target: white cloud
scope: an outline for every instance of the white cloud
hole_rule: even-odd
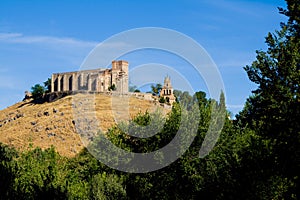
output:
[[[99,42],[89,41],[85,41],[67,37],[63,37],[43,36],[26,36],[20,33],[0,33],[0,42],[10,43],[21,44],[34,44],[55,45],[73,46],[78,47],[91,47],[89,48],[95,47],[98,43]]]
[[[93,41],[86,41],[74,38],[66,37],[41,36],[28,36],[21,33],[6,33],[0,32],[0,43],[5,44],[2,46],[9,45],[7,46],[16,45],[25,45],[27,49],[29,45],[32,51],[38,51],[47,49],[47,55],[50,55],[66,60],[73,65],[80,65],[85,56],[89,55],[95,47],[100,46],[104,47],[107,51],[97,57],[97,62],[99,59],[103,59],[112,52],[128,46],[128,43],[118,41],[102,43]]]
[[[20,37],[23,35],[19,33],[0,33],[0,40],[7,40],[13,38]]]
[[[0,43],[3,48],[8,47],[14,46],[14,48],[18,48],[22,49],[24,47],[32,52],[48,52],[43,54],[53,58],[60,59],[66,61],[72,65],[79,65],[87,54],[93,49],[97,46],[98,42],[92,41],[86,41],[74,38],[66,37],[40,36],[42,35],[35,36],[25,35],[21,33],[10,33],[0,32]],[[16,47],[14,45],[20,45]]]

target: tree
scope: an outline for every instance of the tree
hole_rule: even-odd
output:
[[[116,91],[116,87],[115,84],[113,84],[107,89],[110,91]]]
[[[196,99],[191,96],[188,91],[185,91],[183,92],[179,90],[174,90],[173,92],[176,99],[176,102],[178,102],[183,106],[189,109],[191,109],[192,106]]]
[[[182,91],[178,90],[174,90],[173,93],[175,97],[177,103],[178,101],[179,103],[180,97],[182,95]]]
[[[270,191],[274,191],[269,187],[278,188],[280,183],[271,180],[283,179],[287,184],[281,192],[276,194],[276,198],[299,198],[299,192],[300,180],[298,175],[300,168],[300,121],[300,54],[300,5],[299,0],[287,0],[287,10],[279,8],[280,13],[289,17],[287,23],[281,23],[281,30],[274,33],[269,33],[266,38],[266,43],[268,47],[267,51],[257,51],[256,59],[251,66],[246,66],[245,69],[250,80],[259,86],[248,99],[244,109],[237,117],[238,126],[243,127],[248,127],[255,131],[257,140],[262,145],[258,146],[253,143],[250,145],[256,145],[255,148],[260,148],[265,151],[264,155],[265,159],[261,161],[259,165],[263,167],[255,172],[253,167],[252,175],[259,171],[264,173],[260,177],[264,182],[264,186]],[[256,153],[257,157],[251,157],[251,162],[257,162],[260,158],[261,153]],[[266,198],[274,198],[275,194],[271,194]],[[245,161],[248,159],[247,164],[250,158],[244,157]]]
[[[46,93],[51,92],[51,78],[48,78],[44,83],[45,91]]]
[[[138,89],[136,85],[129,85],[129,92],[133,92]]]
[[[12,196],[13,190],[13,183],[16,177],[14,170],[15,164],[14,160],[18,155],[17,151],[15,149],[8,146],[0,143],[0,199],[8,199]]]
[[[166,101],[164,97],[160,97],[159,100],[160,103],[165,103]]]
[[[129,92],[135,92],[137,93],[142,92],[136,87],[138,86],[132,85],[134,86],[129,86]]]
[[[162,88],[162,85],[159,83],[155,85],[151,85],[151,89],[153,94],[157,96],[158,96]]]
[[[123,188],[122,183],[118,177],[119,176],[113,175],[108,175],[104,172],[103,174],[97,174],[91,179],[90,184],[91,182],[91,187],[90,198],[93,199],[97,200],[110,199],[126,199],[126,190]]]
[[[31,88],[31,92],[34,99],[36,100],[41,98],[45,92],[45,88],[39,84],[37,84]]]
[[[16,177],[14,180],[14,187],[13,187],[15,195],[14,199],[24,199],[25,196],[27,200],[28,199],[66,199],[66,195],[64,191],[64,186],[61,184],[62,180],[60,180],[59,171],[58,167],[61,166],[58,164],[63,161],[55,151],[54,148],[43,150],[37,148],[27,152],[23,152],[18,159],[16,165],[15,169]]]

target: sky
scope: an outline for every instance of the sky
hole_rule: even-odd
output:
[[[0,110],[22,100],[26,91],[30,91],[31,87],[38,83],[42,83],[50,77],[52,73],[78,70],[91,51],[99,44],[118,33],[133,29],[147,27],[159,27],[174,30],[191,38],[201,45],[211,57],[220,73],[225,87],[227,109],[235,115],[242,109],[247,98],[257,86],[249,81],[243,67],[251,64],[255,59],[255,50],[266,50],[265,37],[268,33],[280,29],[280,22],[286,22],[286,18],[278,13],[277,7],[286,7],[285,1],[281,0],[214,0],[182,0],[124,1],[109,1],[89,0],[85,1],[73,0],[53,0],[49,1],[31,0],[26,1],[6,0],[0,0]],[[158,77],[163,84],[163,76],[170,75],[175,89],[181,89],[177,84],[177,79],[163,70],[169,67],[174,68],[178,74],[185,76],[194,91],[201,90],[207,92],[207,87],[201,77],[193,76],[194,72],[185,60],[171,53],[150,49],[138,50],[119,57],[128,61],[132,75],[139,66],[149,66],[149,63],[155,63],[155,73],[147,73],[148,79],[153,77],[153,83],[157,82]],[[161,67],[161,73],[157,73]]]

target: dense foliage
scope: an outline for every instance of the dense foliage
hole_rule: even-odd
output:
[[[245,67],[250,80],[256,83],[258,87],[247,101],[243,110],[236,116],[236,120],[230,120],[224,115],[225,121],[220,137],[212,151],[205,157],[199,159],[199,151],[209,127],[213,108],[222,108],[226,104],[222,94],[219,102],[206,98],[205,92],[198,92],[192,97],[186,92],[175,91],[176,100],[188,110],[196,109],[193,104],[197,101],[200,117],[197,127],[197,136],[190,147],[183,156],[167,167],[156,171],[142,174],[126,173],[114,170],[101,163],[96,159],[85,149],[74,158],[65,158],[57,154],[53,148],[45,150],[37,148],[21,153],[5,145],[0,145],[0,199],[299,199],[300,183],[299,179],[300,163],[300,101],[299,97],[300,71],[300,5],[299,0],[288,0],[288,10],[280,9],[280,12],[288,17],[287,23],[281,23],[281,30],[267,36],[265,41],[269,47],[267,51],[257,51],[257,58],[251,65]],[[132,152],[150,152],[158,149],[167,144],[175,135],[182,117],[182,111],[179,103],[175,103],[171,112],[166,119],[149,114],[139,115],[129,124],[121,124],[111,129],[105,134],[115,145]],[[155,126],[149,127],[154,129],[161,125],[160,121],[164,121],[161,131],[154,136],[147,138],[128,137],[124,132],[124,127],[131,130],[137,134],[143,134],[146,129],[142,127],[154,122]],[[101,140],[94,139],[93,145],[97,145]]]
[[[159,96],[159,94],[162,88],[162,85],[159,83],[155,85],[151,85],[151,90],[153,95],[158,96]]]
[[[31,87],[31,91],[33,99],[37,102],[40,102],[38,101],[44,102],[42,101],[41,100],[45,93],[47,93],[51,92],[51,78],[49,78],[42,84],[45,86],[43,86],[39,84],[35,84],[35,85]]]
[[[42,98],[45,92],[45,88],[39,84],[34,85],[31,89],[32,97],[37,100],[38,99]]]
[[[48,78],[44,83],[45,91],[46,93],[51,92],[51,78]]]
[[[262,193],[258,195],[269,199],[273,198],[272,192],[280,196],[278,197],[287,199],[299,197],[299,187],[300,181],[299,177],[300,165],[300,87],[300,4],[299,0],[288,0],[288,10],[280,9],[279,12],[289,17],[287,23],[281,23],[281,30],[277,31],[273,34],[269,33],[265,40],[268,47],[267,51],[257,51],[257,58],[251,65],[244,68],[248,74],[250,80],[259,85],[247,101],[244,109],[237,118],[237,123],[239,128],[249,128],[254,132],[252,141],[248,148],[252,149],[251,154],[243,155],[243,171],[248,171],[249,178],[245,180],[253,190],[256,188],[266,188],[270,193]]]

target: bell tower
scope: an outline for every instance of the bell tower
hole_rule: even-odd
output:
[[[164,84],[163,87],[160,92],[160,96],[165,98],[166,102],[172,104],[174,101],[175,103],[175,97],[173,93],[173,88],[171,82],[171,80],[169,76],[166,76],[164,80]]]

